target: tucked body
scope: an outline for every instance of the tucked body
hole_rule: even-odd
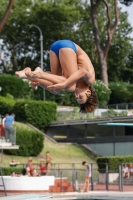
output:
[[[38,85],[45,88],[49,91],[54,94],[56,94],[60,93],[63,88],[67,91],[75,93],[75,97],[80,106],[80,111],[83,112],[92,112],[97,106],[97,99],[96,95],[92,89],[91,85],[94,84],[95,80],[95,72],[92,64],[88,56],[83,50],[81,50],[83,49],[73,42],[69,40],[59,40],[52,44],[50,48],[50,64],[51,72],[43,72],[39,67],[34,70],[36,71],[31,71],[30,68],[26,68],[22,71],[16,72],[16,75],[21,78],[27,78],[31,81],[30,84],[36,89]]]

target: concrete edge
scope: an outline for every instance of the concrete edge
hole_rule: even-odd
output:
[[[26,123],[29,127],[37,131],[38,132],[40,132],[42,134],[48,139],[52,142],[55,143],[57,143],[57,141],[50,137],[40,130],[34,126],[29,123]]]

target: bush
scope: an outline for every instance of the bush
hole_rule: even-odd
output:
[[[105,86],[105,85],[101,80],[97,80],[93,86],[95,92],[96,92],[98,99],[99,104],[100,106],[104,106],[107,105],[110,98],[111,90]]]
[[[127,116],[127,111],[125,111],[117,112],[116,110],[112,109],[108,109],[107,111],[103,112],[102,111],[102,116],[105,117],[114,117],[123,116]]]
[[[109,103],[112,104],[125,103],[129,103],[133,101],[133,85],[123,82],[111,82],[109,85],[109,87],[111,90],[110,100]]]
[[[8,93],[9,94],[13,96],[13,97],[19,99],[17,98],[32,99],[38,99],[36,100],[41,99],[41,100],[43,99],[43,95],[42,88],[40,88],[36,91],[31,87],[29,87],[28,81],[23,81],[25,80],[20,79],[14,75],[6,74],[1,74],[0,77],[0,85],[2,88],[1,95],[6,97]]]
[[[97,157],[96,159],[98,166],[98,171],[101,173],[105,173],[106,168],[106,164],[105,166],[106,162],[108,164],[108,168],[110,172],[118,172],[119,166],[120,164],[125,163],[133,163],[133,156],[112,156],[108,157]]]
[[[7,150],[3,151],[6,152],[8,154],[22,156],[37,156],[42,150],[44,146],[44,135],[36,131],[20,127],[17,127],[16,134],[16,143],[20,146],[19,149],[15,150]]]
[[[51,123],[49,122],[56,120],[56,109],[57,107],[56,103],[52,102],[48,102],[36,101],[32,100],[34,101],[27,100],[29,101],[17,101],[14,107],[14,112],[16,116],[16,121],[25,122],[29,123],[39,128],[39,129],[44,131],[46,127]]]
[[[12,113],[13,111],[13,109],[15,102],[13,99],[10,99],[0,96],[0,114],[3,115],[6,113]]]
[[[7,176],[11,175],[12,172],[24,174],[22,175],[25,175],[25,169],[20,167],[12,168],[14,167],[2,167],[2,174],[3,176]]]
[[[1,94],[2,96],[6,96],[7,93],[9,93],[16,98],[20,97],[22,93],[23,87],[23,82],[24,82],[23,80],[18,78],[15,76],[7,74],[1,74],[0,77],[0,85],[2,88]]]

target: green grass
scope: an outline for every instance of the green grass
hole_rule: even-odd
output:
[[[82,147],[78,145],[72,144],[68,144],[54,143],[49,140],[46,137],[44,140],[44,148],[40,154],[44,156],[45,158],[46,151],[49,151],[51,156],[52,156],[53,160],[52,159],[52,164],[55,163],[60,163],[60,168],[68,168],[72,166],[72,163],[74,163],[77,169],[78,168],[82,168],[82,161],[86,161],[90,163],[95,163],[95,159],[87,150]],[[2,166],[9,166],[10,161],[13,159],[14,159],[21,164],[23,164],[27,163],[27,161],[28,157],[15,156],[11,155],[6,155],[4,154],[2,159],[2,154],[0,161],[2,162]],[[22,123],[16,123],[16,126],[20,128],[20,127],[26,129],[33,129]],[[32,157],[34,163],[38,163],[43,159],[37,157]]]

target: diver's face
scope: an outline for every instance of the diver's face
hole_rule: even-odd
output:
[[[82,104],[86,103],[88,96],[92,95],[91,94],[91,92],[88,88],[86,89],[76,88],[75,93],[75,97],[77,101],[79,104]]]

